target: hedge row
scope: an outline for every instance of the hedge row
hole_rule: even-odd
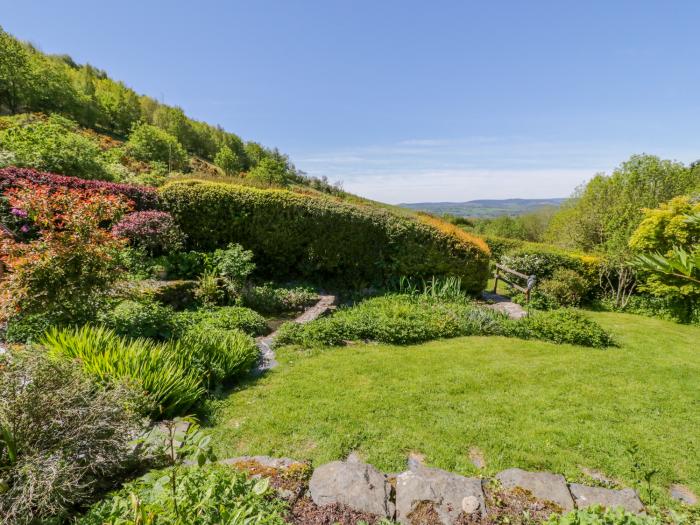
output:
[[[122,195],[134,202],[135,208],[139,211],[158,208],[158,195],[155,188],[125,184],[121,184],[95,180],[87,180],[69,176],[58,175],[25,168],[8,167],[0,170],[0,195],[10,188],[14,187],[23,182],[27,182],[54,187],[64,187],[78,189],[87,189],[100,191],[107,194]]]
[[[235,241],[253,251],[258,268],[263,273],[277,277],[299,276],[353,286],[381,283],[395,276],[460,276],[465,289],[474,292],[482,290],[487,279],[489,250],[483,241],[464,232],[458,235],[448,229],[442,230],[426,222],[397,216],[381,209],[354,205],[319,197],[304,196],[282,190],[267,190],[201,181],[182,181],[165,185],[160,191],[161,208],[172,213],[187,237],[188,248],[209,251]]]

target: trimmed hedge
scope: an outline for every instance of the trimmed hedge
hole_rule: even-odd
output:
[[[169,184],[160,189],[161,207],[173,215],[186,235],[189,249],[209,251],[236,242],[255,252],[255,263],[260,271],[277,278],[299,276],[346,285],[359,286],[386,282],[389,278],[405,275],[423,277],[452,275],[461,277],[463,286],[467,291],[480,292],[485,285],[488,272],[489,249],[482,240],[458,229],[439,228],[424,219],[418,220],[397,216],[385,210],[349,204],[326,198],[299,195],[285,190],[260,189],[200,181],[183,181]]]
[[[155,189],[149,187],[114,183],[95,180],[88,180],[38,171],[33,169],[10,167],[8,168],[0,169],[0,195],[9,189],[17,186],[24,181],[51,187],[64,187],[78,189],[96,190],[107,194],[124,196],[133,202],[136,210],[148,210],[158,208],[158,195]]]

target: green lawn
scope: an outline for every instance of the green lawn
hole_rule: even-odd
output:
[[[402,471],[408,451],[423,453],[430,465],[466,474],[478,473],[468,458],[471,446],[482,449],[487,463],[485,475],[513,466],[562,472],[570,479],[585,480],[579,467],[596,468],[628,485],[634,481],[628,447],[639,445],[639,457],[649,466],[660,470],[654,484],[665,487],[672,482],[683,482],[700,493],[700,328],[637,316],[612,313],[589,314],[615,335],[621,347],[603,350],[495,337],[467,337],[408,347],[362,345],[319,351],[311,355],[282,351],[280,368],[216,402],[213,432],[220,457],[243,454],[265,454],[313,460],[316,464],[343,457],[355,449],[369,462],[386,471]]]

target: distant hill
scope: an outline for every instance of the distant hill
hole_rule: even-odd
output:
[[[512,199],[495,199],[475,200],[463,202],[439,202],[405,203],[399,204],[400,207],[431,213],[437,215],[451,215],[465,217],[477,217],[486,218],[507,215],[513,216],[525,214],[546,206],[558,206],[567,199],[563,198],[523,199],[516,198]]]

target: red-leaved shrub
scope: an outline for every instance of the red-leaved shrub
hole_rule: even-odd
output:
[[[25,183],[31,183],[54,188],[66,188],[84,190],[91,190],[109,195],[118,195],[132,201],[136,210],[148,210],[157,208],[158,202],[157,189],[149,187],[92,180],[87,180],[69,176],[58,175],[25,168],[8,167],[0,170],[0,195],[5,193],[11,188],[15,188]]]
[[[94,190],[76,189],[33,184],[24,182],[17,187],[6,190],[5,195],[15,213],[21,213],[35,234],[28,240],[22,240],[6,233],[0,237],[0,261],[7,271],[0,279],[0,321],[21,315],[51,311],[64,321],[72,321],[93,314],[97,306],[119,274],[119,252],[125,243],[102,226],[111,224],[130,208],[128,201],[122,195],[107,195]]]
[[[142,211],[128,214],[118,223],[113,227],[112,232],[115,236],[129,240],[132,245],[144,249],[152,255],[171,252],[179,250],[183,244],[184,236],[170,213],[158,211]]]

